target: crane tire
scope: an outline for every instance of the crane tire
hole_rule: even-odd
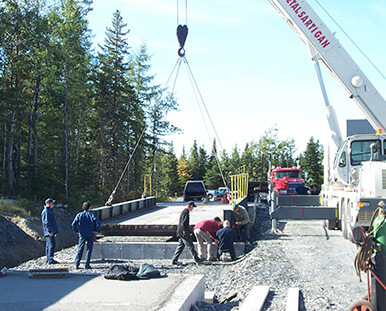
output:
[[[348,311],[376,311],[376,307],[369,301],[365,300],[359,300],[354,302],[349,306]]]

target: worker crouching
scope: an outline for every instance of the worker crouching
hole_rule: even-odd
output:
[[[234,231],[231,227],[231,223],[227,220],[226,219],[223,223],[223,228],[217,231],[216,234],[216,243],[218,246],[218,255],[220,260],[225,261],[235,260],[236,256],[235,257],[234,240]],[[229,258],[228,256],[229,253]]]

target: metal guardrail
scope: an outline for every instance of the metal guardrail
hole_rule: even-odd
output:
[[[152,207],[156,205],[156,197],[149,197],[123,202],[117,203],[110,206],[103,206],[90,209],[95,212],[99,220],[103,220],[108,219],[115,216],[120,215],[126,214],[132,211],[148,207]]]

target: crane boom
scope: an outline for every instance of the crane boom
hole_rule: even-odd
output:
[[[375,130],[381,129],[386,134],[386,103],[384,99],[342,46],[308,3],[304,0],[268,0],[287,23],[310,49],[312,60],[321,63],[344,88],[354,100],[363,112],[368,120]]]

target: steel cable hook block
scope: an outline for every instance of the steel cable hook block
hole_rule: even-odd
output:
[[[185,43],[188,33],[188,29],[187,25],[178,25],[176,33],[177,35],[177,37],[180,47],[178,50],[178,54],[180,57],[184,57],[185,53],[184,47]]]

